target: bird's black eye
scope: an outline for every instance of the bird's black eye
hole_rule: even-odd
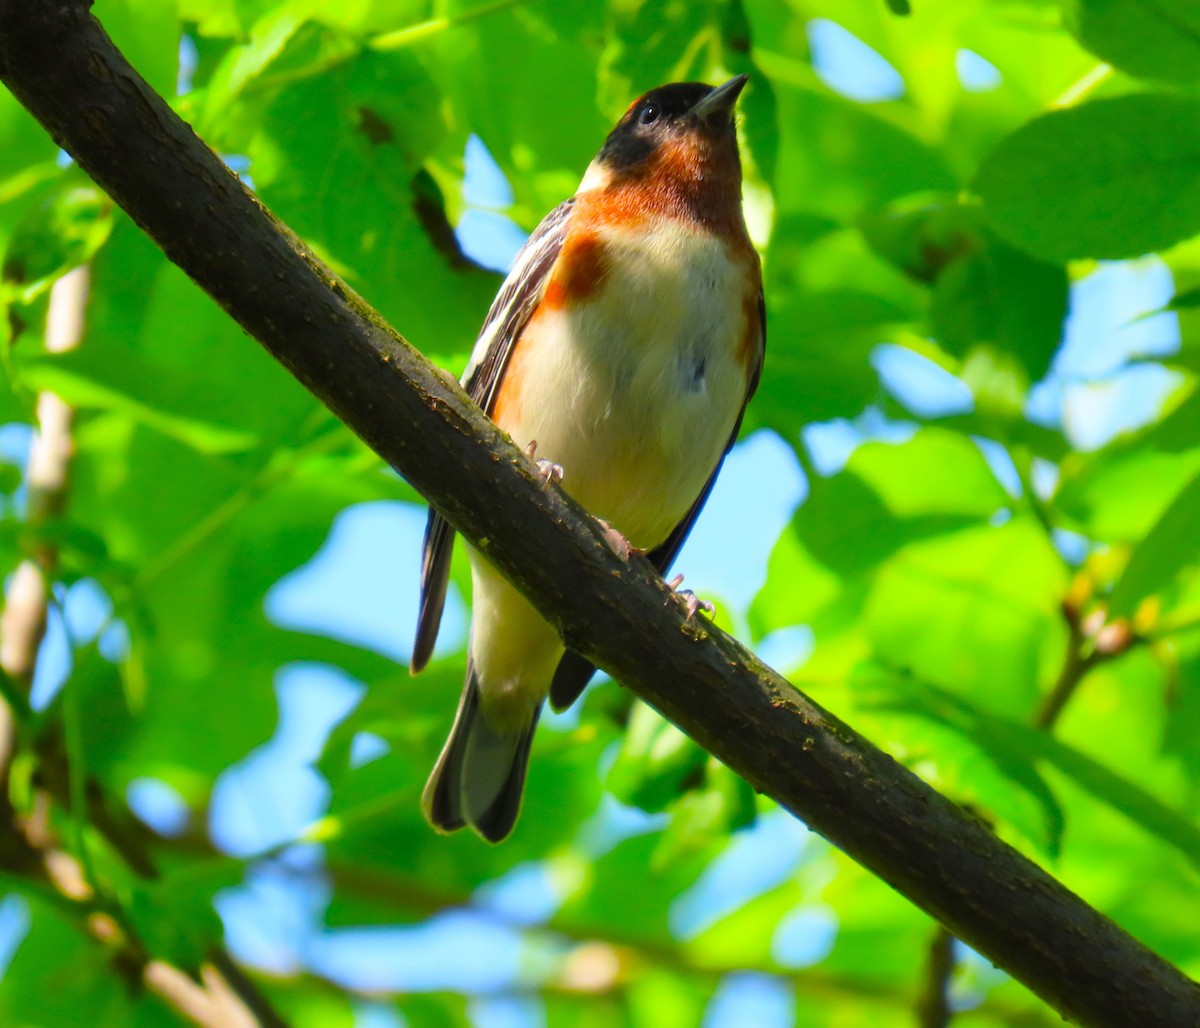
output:
[[[639,120],[640,124],[645,125],[651,124],[657,120],[660,114],[660,107],[656,104],[651,102],[645,104],[642,108],[639,114]]]

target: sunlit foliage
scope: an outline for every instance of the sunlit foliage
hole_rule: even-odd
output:
[[[463,254],[453,228],[483,202],[464,194],[465,153],[488,151],[512,192],[500,215],[526,230],[572,190],[611,122],[637,93],[666,81],[752,75],[741,108],[748,216],[765,261],[768,363],[744,433],[760,432],[754,476],[738,478],[743,516],[720,518],[731,552],[762,527],[760,496],[785,479],[796,503],[763,565],[742,568],[752,601],[718,600],[719,616],[802,687],[1186,972],[1200,973],[1200,574],[1200,16],[1188,0],[1012,0],[849,0],[492,0],[176,0],[96,0],[94,12],[133,63],[276,213],[419,349],[457,374],[500,279]],[[105,198],[5,91],[0,91],[0,330],[6,343],[0,401],[0,568],[48,544],[58,553],[51,631],[8,789],[18,810],[35,794],[36,736],[77,712],[84,727],[71,756],[115,809],[130,801],[162,831],[151,847],[160,877],[139,877],[102,828],[55,809],[52,822],[155,954],[189,967],[222,938],[296,1025],[461,1024],[509,1015],[558,1025],[695,1024],[909,1025],[923,989],[933,924],[905,900],[781,814],[674,729],[607,681],[538,735],[523,820],[503,847],[431,833],[416,801],[451,717],[462,675],[462,626],[421,679],[407,675],[420,499],[245,336]],[[0,1022],[54,1026],[176,1023],[162,1002],[127,989],[105,953],[39,888],[7,872],[0,887]],[[354,612],[335,624],[287,614],[278,583],[313,560],[342,510],[365,503],[403,530],[370,532],[382,566],[409,555],[385,590],[342,574],[324,604]],[[39,390],[53,390],[77,408],[73,477],[62,517],[28,520],[22,457]],[[962,951],[946,986],[961,1025],[1057,1024],[1055,1013],[988,964]],[[47,357],[39,344],[52,282],[81,262],[92,268],[85,337],[77,352]],[[328,681],[322,725],[296,743],[304,691],[287,683],[314,668]],[[304,815],[279,838],[253,825],[298,804]],[[293,741],[290,760],[271,767],[272,738]]]

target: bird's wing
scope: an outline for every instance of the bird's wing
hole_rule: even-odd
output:
[[[664,577],[685,542],[710,494],[726,456],[737,440],[746,407],[757,388],[765,355],[766,335],[765,301],[760,287],[758,302],[758,309],[760,321],[760,345],[755,365],[751,368],[746,395],[726,447],[696,500],[664,542],[647,554],[648,559]],[[595,671],[595,666],[585,658],[568,650],[561,659],[556,669],[550,691],[550,704],[554,710],[561,711],[570,707],[581,694]]]
[[[485,413],[489,413],[516,342],[541,297],[545,281],[562,248],[567,222],[574,200],[569,198],[545,217],[518,253],[507,277],[491,306],[462,380],[468,395]],[[411,662],[412,673],[420,671],[428,662],[436,640],[448,586],[454,531],[436,510],[431,506],[424,537],[420,585],[420,605]]]
[[[566,223],[575,203],[573,197],[563,202],[545,217],[518,253],[511,269],[490,309],[463,377],[463,384],[470,397],[488,414],[516,342],[541,298],[545,281],[562,248],[566,233]]]

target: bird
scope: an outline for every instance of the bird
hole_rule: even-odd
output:
[[[665,575],[687,537],[737,436],[745,409],[759,382],[765,351],[765,313],[760,262],[744,220],[735,106],[749,76],[739,75],[716,87],[695,82],[665,84],[642,95],[627,108],[588,167],[576,192],[547,215],[521,248],[487,315],[461,382],[470,397],[570,495],[639,550]],[[422,811],[435,830],[446,834],[468,826],[490,843],[509,836],[520,811],[531,743],[544,701],[561,711],[578,699],[596,668],[583,657],[566,650],[556,631],[478,551],[469,547],[473,599],[465,682],[451,731],[422,794]],[[432,655],[448,585],[454,529],[431,507],[423,541],[419,612],[410,670],[420,672]]]

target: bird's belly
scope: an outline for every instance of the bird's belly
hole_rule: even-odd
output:
[[[509,370],[521,387],[508,392],[493,414],[521,446],[537,440],[537,454],[564,466],[563,486],[593,514],[608,521],[637,546],[648,550],[663,542],[694,502],[726,447],[746,395],[748,370],[744,354],[748,315],[743,304],[745,271],[726,256],[723,243],[694,233],[688,237],[641,241],[633,252],[610,240],[614,255],[602,291],[582,302],[540,312],[523,333]]]

